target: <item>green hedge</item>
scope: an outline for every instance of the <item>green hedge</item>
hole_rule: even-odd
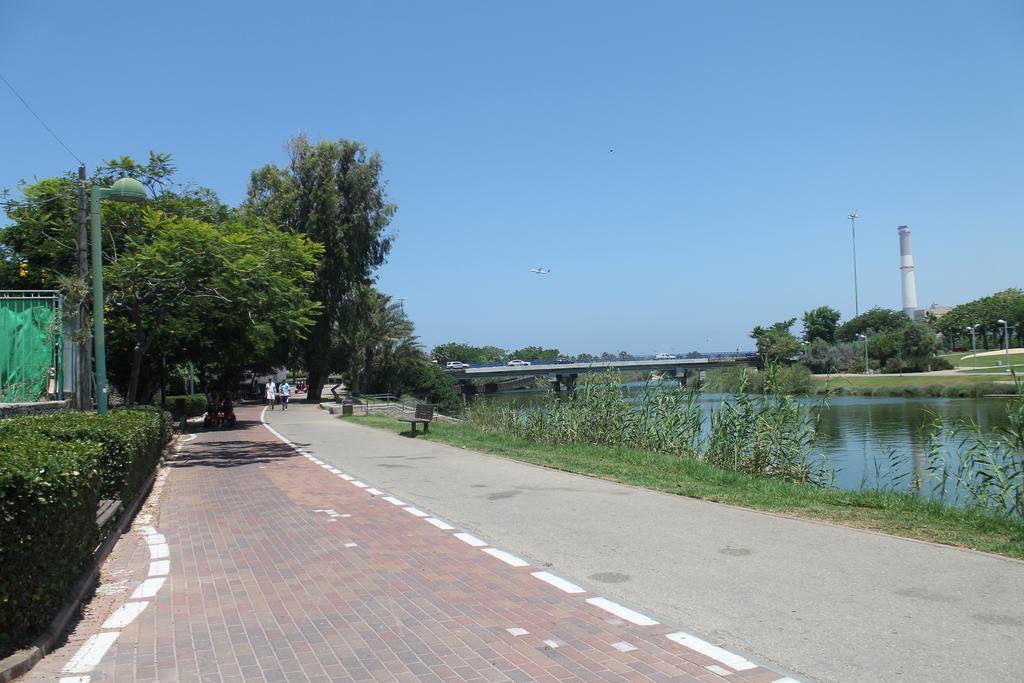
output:
[[[155,465],[163,445],[170,436],[170,416],[154,408],[145,407],[131,410],[116,410],[103,417],[94,413],[72,412],[17,418],[0,423],[0,435],[11,433],[34,435],[38,438],[60,441],[74,441],[81,440],[99,443],[102,447],[99,463],[102,482],[101,497],[125,500],[130,499]]]
[[[116,410],[103,417],[89,413],[59,413],[0,421],[0,658],[11,647],[25,643],[42,630],[66,598],[68,590],[82,572],[99,540],[95,522],[98,501],[107,497],[131,501],[154,468],[170,433],[170,415],[157,409]]]
[[[69,589],[87,564],[96,545],[95,515],[101,488],[101,478],[98,465],[101,449],[99,444],[81,441],[58,442],[43,440],[33,434],[19,435],[0,435],[0,573],[0,657],[13,646],[22,644],[43,629],[63,602]]]
[[[204,415],[207,407],[207,397],[203,394],[195,394],[191,395],[184,395],[166,396],[165,399],[168,410],[170,410],[175,419],[180,419],[181,415],[177,414],[175,407],[175,400],[180,399],[185,399],[185,417],[194,417]]]

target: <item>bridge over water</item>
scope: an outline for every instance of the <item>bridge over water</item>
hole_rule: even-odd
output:
[[[687,358],[657,359],[598,360],[574,362],[532,361],[530,365],[513,366],[493,364],[479,365],[457,370],[445,370],[457,382],[463,385],[463,392],[468,393],[469,380],[480,379],[493,379],[497,380],[541,376],[547,377],[555,388],[565,387],[571,391],[575,386],[580,374],[617,370],[624,372],[657,372],[665,376],[671,375],[685,385],[690,377],[707,369],[739,366],[743,365],[760,367],[762,360],[756,353],[719,353]]]

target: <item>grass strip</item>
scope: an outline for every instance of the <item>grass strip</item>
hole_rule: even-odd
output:
[[[657,453],[601,446],[560,446],[535,443],[485,431],[466,423],[457,424],[435,421],[427,434],[416,437],[565,471],[582,474],[668,493],[927,541],[988,552],[1024,560],[1024,522],[976,508],[961,508],[924,500],[910,494],[826,489],[731,472],[690,460]],[[408,426],[390,416],[346,416],[339,419],[391,432],[408,434]]]

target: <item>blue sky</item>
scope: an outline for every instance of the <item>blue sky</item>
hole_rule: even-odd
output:
[[[1020,262],[1024,249],[1024,2],[919,2],[297,2],[135,3],[129,6],[65,2],[0,4],[0,72],[88,166],[125,153],[143,159],[150,149],[173,153],[182,179],[208,186],[233,205],[242,200],[251,169],[285,161],[284,142],[299,131],[316,138],[355,138],[383,155],[390,196],[400,207],[391,229],[398,237],[377,285],[404,304],[427,348],[451,340],[513,348],[536,343],[575,353],[752,349],[749,329],[829,304],[851,318],[854,305],[849,211],[858,209],[857,240],[861,308],[901,306],[897,225],[912,227],[920,305],[959,303],[1022,283]],[[0,83],[0,187],[75,169],[76,162]],[[547,277],[529,273],[534,265],[553,269]]]

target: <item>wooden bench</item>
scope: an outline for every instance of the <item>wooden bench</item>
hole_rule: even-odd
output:
[[[112,500],[104,499],[99,502],[96,515],[96,526],[100,528],[104,527],[109,520],[119,511],[122,505],[121,500]]]
[[[423,432],[427,434],[430,422],[434,419],[435,404],[418,404],[415,408],[414,416],[399,416],[397,420],[411,423],[411,433],[415,437],[417,424],[423,424]]]

